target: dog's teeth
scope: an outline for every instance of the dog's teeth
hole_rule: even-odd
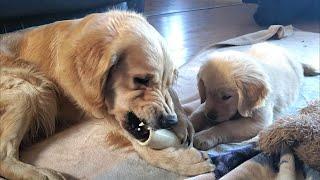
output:
[[[139,125],[140,127],[145,125],[144,124],[142,121]]]

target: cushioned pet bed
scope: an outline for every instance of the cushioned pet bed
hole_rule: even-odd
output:
[[[70,179],[74,178],[85,179],[179,179],[185,178],[158,168],[152,167],[139,158],[130,145],[124,145],[121,147],[110,147],[107,143],[107,134],[112,131],[106,124],[107,120],[101,120],[89,119],[71,127],[47,139],[24,150],[21,154],[22,160],[33,165],[50,168],[54,169],[63,173]],[[319,68],[319,34],[299,31],[291,27],[273,26],[269,29],[218,44],[212,45],[210,49],[214,49],[218,51],[228,49],[246,50],[253,43],[263,41],[269,39],[268,42],[278,45],[287,49],[295,55],[299,61],[309,64]],[[251,141],[237,144],[220,145],[210,151],[211,158],[217,166],[217,170],[213,173],[202,175],[194,178],[203,179],[210,179],[223,176],[243,162],[254,157],[267,158],[254,147],[256,143]],[[202,62],[196,58],[179,68],[179,77],[175,87],[183,104],[195,105],[200,102],[197,95],[196,82],[196,76],[198,69]],[[306,77],[302,88],[302,92],[298,100],[286,113],[296,113],[298,109],[304,108],[310,100],[319,99],[319,76],[315,77]],[[275,173],[280,170],[279,169],[272,171]],[[241,46],[228,46],[230,45],[243,45]],[[314,174],[318,172],[311,169]],[[273,158],[273,162],[278,161]]]

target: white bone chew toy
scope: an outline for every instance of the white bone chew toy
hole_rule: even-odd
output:
[[[174,147],[180,145],[179,139],[177,137],[174,133],[166,129],[162,129],[156,130],[149,129],[149,136],[147,140],[143,141],[138,141],[141,145],[146,146],[148,146],[154,149],[164,149],[170,147]]]

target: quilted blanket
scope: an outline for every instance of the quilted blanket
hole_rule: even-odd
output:
[[[320,176],[320,118],[320,100],[312,101],[307,107],[301,109],[299,114],[287,116],[277,120],[272,126],[261,132],[259,137],[248,141],[235,144],[221,145],[211,150],[210,153],[211,158],[216,166],[215,172],[191,178],[190,179],[225,179],[230,180],[237,179],[257,179],[270,180],[281,179],[285,180],[298,179],[319,180]]]

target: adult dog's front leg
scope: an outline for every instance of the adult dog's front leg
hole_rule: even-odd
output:
[[[24,163],[19,160],[19,147],[22,139],[32,123],[34,117],[32,117],[31,111],[22,113],[21,110],[30,102],[23,102],[21,101],[16,103],[14,107],[3,114],[0,118],[1,125],[0,146],[0,176],[10,179],[60,179],[64,179],[61,174],[52,170],[47,169],[43,168],[38,168],[28,164]]]
[[[43,129],[53,132],[54,126],[54,119],[57,113],[56,96],[54,87],[50,85],[50,83],[42,81],[36,77],[30,77],[30,71],[25,71],[11,70],[3,68],[0,74],[0,91],[1,95],[0,102],[0,176],[9,179],[64,179],[60,173],[48,169],[40,168],[24,163],[19,160],[19,146],[26,133],[32,128],[36,127],[35,120],[40,124],[44,124]],[[24,78],[19,79],[20,76]]]
[[[161,150],[155,150],[145,146],[141,146],[140,144],[133,142],[133,147],[139,154],[142,158],[152,165],[158,167],[177,173],[181,175],[189,176],[193,176],[205,173],[212,172],[215,168],[208,156],[207,153],[198,151],[194,148],[176,148],[172,147]]]
[[[245,140],[247,140],[257,135],[259,131],[263,128],[265,124],[261,121],[259,120],[255,120],[251,118],[242,118],[240,119],[223,122],[210,128],[199,132],[195,134],[194,141],[194,145],[197,149],[206,150],[210,149],[218,144],[226,143],[239,142]]]

